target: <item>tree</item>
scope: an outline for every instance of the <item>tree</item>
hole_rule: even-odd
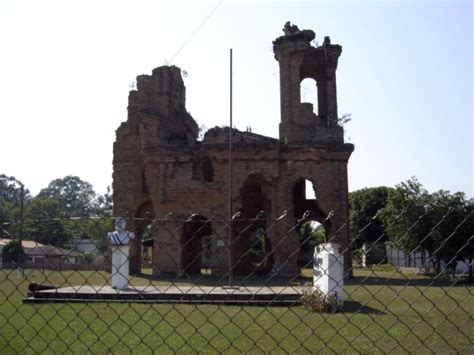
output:
[[[0,237],[3,233],[4,224],[5,224],[9,223],[12,219],[11,218],[11,207],[8,202],[3,199],[0,198]]]
[[[3,174],[0,174],[0,229],[4,223],[8,223],[13,221],[18,213],[20,207],[21,195],[21,187],[24,186],[21,181],[12,176],[7,176]],[[28,190],[24,188],[24,204],[31,200],[31,196]]]
[[[110,186],[108,186],[107,189],[106,193],[103,195],[99,195],[95,201],[93,211],[93,215],[99,217],[108,217],[112,216],[112,212],[113,200]]]
[[[388,238],[382,221],[379,214],[385,207],[389,192],[392,188],[382,186],[380,187],[366,188],[349,193],[349,212],[350,234],[350,248],[353,250],[361,248],[365,242],[385,242]]]
[[[17,263],[24,259],[25,255],[24,249],[23,248],[19,241],[12,241],[6,245],[5,246],[2,251],[3,253],[3,258],[4,258],[6,262],[13,262]]]
[[[433,240],[433,255],[436,260],[444,261],[447,268],[454,273],[458,261],[470,260],[472,265],[473,251],[473,237],[474,231],[473,214],[474,206],[467,201],[464,193],[459,192],[452,194],[447,191],[441,190],[432,194],[433,216],[435,225],[430,232],[431,237]],[[471,264],[470,275],[472,281],[472,266]],[[439,272],[439,264],[437,269]]]
[[[49,198],[42,198],[36,197],[31,202],[25,212],[24,234],[26,239],[31,239],[40,243],[58,246],[62,246],[70,241],[70,234],[66,229],[62,219],[63,215],[62,207],[57,199]]]
[[[389,192],[386,206],[381,215],[381,219],[385,226],[386,230],[397,247],[408,253],[419,251],[422,249],[428,250],[432,250],[432,241],[428,236],[431,226],[429,213],[431,207],[429,194],[413,176],[411,179],[401,183]]]
[[[42,198],[51,198],[58,201],[66,216],[82,216],[80,217],[90,216],[94,208],[94,204],[96,195],[91,184],[82,180],[76,176],[69,175],[61,179],[56,179],[50,182],[47,188],[41,190],[37,197]]]
[[[308,220],[302,224],[299,230],[300,242],[300,248],[305,252],[309,250],[313,251],[315,246],[326,242],[326,230],[322,224],[318,222],[312,220]]]
[[[19,207],[20,203],[20,187],[25,185],[21,181],[12,176],[7,176],[3,174],[0,174],[0,199],[10,203],[15,207]],[[31,199],[31,195],[27,189],[25,189],[24,194],[26,199]]]
[[[466,218],[464,222],[460,228],[460,232],[463,235],[466,242],[460,251],[461,259],[468,261],[468,282],[474,282],[473,268],[474,250],[474,199],[470,199],[472,200],[467,201],[465,207],[465,214]]]
[[[408,254],[421,251],[424,257],[424,251],[428,251],[429,259],[437,273],[441,272],[441,262],[453,270],[458,261],[472,258],[472,250],[471,246],[472,232],[470,221],[472,219],[471,210],[464,194],[459,192],[452,194],[447,191],[441,190],[432,194],[428,193],[414,177],[396,186],[397,187],[389,192],[386,207],[381,216],[391,239],[397,247],[403,250]]]
[[[0,236],[6,235],[10,237],[13,233],[18,231],[19,227],[19,223],[14,223],[19,221],[20,218],[21,202],[25,205],[30,201],[31,197],[29,192],[19,180],[12,176],[7,176],[1,173],[0,178]]]

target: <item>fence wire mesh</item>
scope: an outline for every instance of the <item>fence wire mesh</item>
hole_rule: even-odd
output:
[[[284,215],[271,220],[260,213],[252,219],[242,219],[237,215],[231,220],[218,215],[208,218],[195,215],[180,217],[169,215],[154,219],[126,219],[126,231],[133,232],[130,248],[121,246],[120,233],[126,233],[119,226],[115,232],[116,241],[112,243],[115,218],[74,218],[31,220],[7,223],[2,226],[0,285],[0,353],[66,353],[103,352],[254,353],[284,352],[301,353],[334,352],[425,352],[474,353],[474,288],[472,275],[474,248],[474,215],[468,213],[453,224],[450,211],[428,225],[422,213],[410,225],[402,224],[405,211],[391,225],[379,225],[376,214],[365,226],[351,226],[350,236],[345,242],[338,237],[338,230],[329,233],[307,213],[294,223]],[[368,230],[377,231],[377,237],[367,238]]]

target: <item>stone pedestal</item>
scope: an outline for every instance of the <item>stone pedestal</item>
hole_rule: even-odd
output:
[[[342,307],[344,300],[343,286],[344,278],[344,261],[343,256],[339,251],[339,244],[335,243],[326,243],[318,245],[315,249],[314,260],[314,276],[313,281],[314,287],[323,293],[327,297],[335,294],[338,304]]]
[[[112,287],[121,290],[128,288],[129,268],[129,245],[112,245],[112,280],[111,278]]]

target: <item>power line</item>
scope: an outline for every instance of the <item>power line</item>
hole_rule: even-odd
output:
[[[220,0],[219,2],[213,9],[209,14],[201,23],[191,35],[173,56],[169,62],[171,64],[176,57],[185,47],[191,40],[210,18],[218,8],[223,2],[225,0]]]

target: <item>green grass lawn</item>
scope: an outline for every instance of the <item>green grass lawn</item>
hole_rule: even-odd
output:
[[[190,353],[194,352],[217,353],[251,353],[361,352],[474,353],[474,286],[455,284],[451,281],[433,280],[428,277],[401,274],[395,271],[377,271],[357,269],[354,278],[345,286],[346,296],[345,312],[333,314],[315,314],[301,306],[287,307],[274,307],[168,304],[98,303],[22,304],[29,282],[45,282],[57,285],[105,285],[109,279],[109,274],[101,272],[54,272],[38,270],[26,270],[24,277],[18,279],[15,270],[0,270],[0,353],[85,353],[123,353],[132,351],[139,353]],[[164,284],[164,281],[151,280],[147,274],[131,278],[132,285]],[[212,284],[216,279],[202,278],[202,284]],[[179,280],[183,285],[190,280]]]

